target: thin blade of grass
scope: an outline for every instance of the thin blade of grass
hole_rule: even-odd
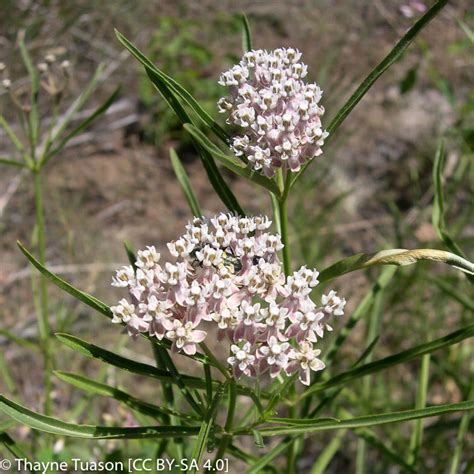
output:
[[[172,147],[170,150],[170,159],[174,172],[187,201],[192,213],[196,217],[200,217],[203,215],[197,200],[192,189],[188,176],[175,150]]]
[[[415,38],[446,5],[449,0],[438,0],[408,31],[400,40],[388,54],[370,73],[362,82],[332,120],[326,131],[330,132],[329,139],[333,136],[338,128],[370,89],[380,76],[399,60]],[[291,185],[293,186],[297,180],[305,171],[311,162],[308,162],[294,177]]]
[[[468,295],[463,293],[453,286],[443,280],[439,279],[429,279],[445,293],[451,297],[463,306],[468,310],[474,312],[474,302]]]
[[[134,439],[157,438],[171,438],[197,435],[200,427],[169,426],[161,427],[152,426],[125,428],[93,425],[81,425],[74,423],[69,423],[47,416],[37,413],[22,406],[0,395],[0,411],[22,424],[36,430],[62,436],[90,439]]]

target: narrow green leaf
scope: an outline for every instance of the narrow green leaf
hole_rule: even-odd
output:
[[[130,265],[133,267],[135,274],[137,269],[136,262],[136,258],[135,253],[130,242],[126,240],[125,242],[124,240],[124,246]]]
[[[188,203],[192,213],[196,217],[200,217],[203,215],[197,200],[195,196],[190,183],[186,172],[177,154],[172,147],[170,150],[170,158],[173,169],[179,183]]]
[[[250,26],[249,22],[246,15],[242,13],[242,48],[244,53],[245,53],[252,50],[253,49],[252,42],[252,38]]]
[[[61,289],[75,298],[108,317],[112,319],[112,313],[110,309],[106,304],[89,294],[77,289],[51,272],[38,261],[23,245],[20,241],[16,242],[22,252],[35,267],[49,280]]]
[[[314,384],[302,393],[298,399],[298,401],[314,393],[321,392],[329,388],[345,384],[350,381],[367,375],[381,371],[393,366],[413,360],[422,356],[460,342],[474,336],[474,323],[449,334],[443,337],[414,347],[409,349],[387,357],[361,366],[335,376],[328,381]]]
[[[474,264],[463,258],[450,252],[434,249],[417,249],[413,250],[399,249],[391,249],[371,254],[358,254],[344,259],[323,270],[319,276],[319,282],[325,282],[347,273],[377,265],[390,265],[403,266],[412,264],[422,260],[425,260],[444,263],[449,265],[470,275],[474,275]]]
[[[12,160],[7,158],[0,157],[0,164],[22,168],[28,168],[28,166],[24,163],[16,160]]]
[[[4,337],[10,341],[32,351],[39,351],[41,350],[37,342],[31,341],[22,337],[17,336],[11,332],[5,329],[0,329],[0,336]]]
[[[21,153],[23,153],[24,149],[23,145],[19,139],[13,131],[4,117],[0,114],[0,127],[4,129],[7,135],[17,150]]]
[[[312,467],[311,474],[325,474],[327,467],[338,451],[347,432],[347,430],[341,430],[333,436],[330,441],[325,447],[322,452],[318,454],[316,461]]]
[[[276,445],[275,448],[270,451],[266,454],[258,458],[244,474],[260,474],[263,468],[273,461],[278,455],[287,450],[290,445],[294,442],[294,438],[287,438]]]
[[[470,29],[466,23],[458,19],[457,22],[458,20],[459,25],[469,40],[474,44],[474,32],[471,28]]]
[[[224,143],[227,143],[229,136],[221,126],[205,111],[191,94],[177,82],[172,78],[159,69],[137,48],[117,30],[114,30],[119,41],[144,67],[152,73],[154,77],[158,77],[166,86],[170,90],[181,98],[197,115]]]
[[[68,108],[64,114],[62,114],[58,121],[45,139],[41,146],[42,150],[42,156],[46,157],[52,144],[58,140],[74,118],[75,114],[80,111],[95,90],[104,72],[104,64],[99,64],[94,73],[91,79],[79,95]]]
[[[265,447],[264,441],[262,436],[258,430],[254,429],[253,428],[252,433],[254,439],[254,443],[257,447],[261,449]]]
[[[280,192],[275,182],[264,176],[258,172],[253,171],[242,162],[231,156],[226,154],[222,151],[214,144],[198,129],[191,124],[185,124],[184,127],[197,141],[202,146],[215,158],[221,162],[226,167],[235,173],[265,188],[277,196],[280,196]]]
[[[338,128],[370,89],[380,76],[402,57],[403,54],[415,38],[446,5],[449,0],[438,0],[408,31],[400,40],[388,54],[370,73],[362,82],[332,120],[327,130],[332,138]],[[311,162],[309,162],[295,175],[292,182],[292,186],[303,173]]]
[[[474,312],[474,301],[470,298],[468,294],[464,294],[455,287],[451,285],[445,281],[440,279],[430,279],[433,283],[439,287],[442,291],[450,296],[468,310]]]
[[[164,350],[161,352],[161,356],[165,364],[165,365],[172,377],[174,382],[179,387],[181,391],[183,396],[198,415],[203,415],[203,411],[204,409],[203,405],[196,402],[195,397],[200,400],[199,393],[192,393],[188,388],[188,384],[185,379],[188,376],[183,376],[179,371],[172,360],[168,351]],[[207,388],[207,381],[203,381],[202,379],[198,379],[202,383],[205,388]]]
[[[62,138],[59,144],[50,152],[46,155],[44,155],[41,162],[41,167],[45,164],[53,157],[58,154],[71,139],[89,127],[94,121],[105,113],[108,109],[115,101],[120,91],[120,86],[94,111],[94,112],[81,122],[70,132],[66,136]]]
[[[462,250],[446,230],[444,216],[445,212],[444,205],[443,178],[443,172],[446,153],[445,154],[444,141],[441,141],[438,147],[433,168],[433,178],[432,176],[435,191],[432,212],[432,224],[439,238],[443,243],[446,248],[463,259],[466,259],[466,256]],[[471,283],[474,283],[474,275],[472,274],[468,274],[468,278]]]
[[[353,312],[343,328],[338,332],[337,336],[333,341],[327,351],[325,359],[326,366],[331,366],[332,362],[335,358],[339,349],[347,339],[353,329],[361,318],[363,318],[369,311],[377,295],[387,287],[397,270],[394,266],[388,268],[384,268],[376,282],[368,293],[364,297]]]
[[[222,177],[212,157],[199,143],[192,139],[211,184],[222,201],[230,211],[240,215],[244,215],[243,211],[234,195]],[[176,114],[183,125],[192,121],[173,92],[168,89],[166,85],[159,76],[154,75],[149,69],[146,69],[147,74],[154,85],[171,108]]]
[[[293,434],[305,434],[337,429],[351,429],[376,426],[390,423],[394,423],[431,417],[461,411],[474,410],[474,400],[451,404],[432,406],[421,409],[414,409],[404,411],[358,417],[336,421],[331,420],[323,421],[303,419],[280,419],[278,418],[270,419],[269,422],[278,423],[284,423],[289,426],[266,427],[260,429],[262,436],[275,436]]]
[[[81,425],[74,423],[69,423],[47,416],[32,411],[0,395],[0,411],[22,424],[36,430],[62,436],[90,439],[133,439],[156,438],[172,438],[197,435],[199,427],[170,426],[160,427],[152,426],[125,428],[90,425]]]
[[[4,445],[7,450],[17,459],[22,459],[29,460],[31,459],[20,447],[14,440],[11,436],[4,432],[0,432],[0,443]]]
[[[29,137],[32,153],[33,153],[38,142],[39,128],[38,102],[39,84],[39,79],[37,71],[32,62],[31,58],[24,42],[24,30],[19,35],[19,45],[21,57],[26,68],[31,82],[30,86],[31,90],[30,100],[31,100],[29,116]]]
[[[199,465],[206,448],[209,435],[212,427],[213,427],[216,413],[228,384],[227,382],[220,385],[216,392],[203,420],[201,426],[193,453],[191,457],[192,459],[196,460]]]
[[[415,408],[421,409],[426,407],[426,402],[429,378],[430,358],[430,354],[425,354],[422,358],[415,405]],[[410,441],[408,460],[408,464],[415,466],[417,462],[419,451],[421,447],[423,435],[423,419],[417,419],[415,424]]]
[[[112,386],[95,381],[81,375],[60,371],[53,372],[57,378],[82,390],[93,394],[112,398],[145,415],[160,419],[165,415],[170,415],[188,421],[196,421],[197,418],[191,415],[184,414],[179,412],[142,401],[132,396],[124,391]]]
[[[374,448],[378,450],[381,454],[389,460],[397,464],[403,468],[404,472],[407,472],[411,474],[416,474],[418,471],[404,461],[404,460],[394,449],[390,448],[387,444],[380,440],[377,434],[371,430],[367,428],[360,428],[355,430],[355,433],[358,437],[363,439]]]
[[[466,436],[468,432],[471,419],[472,413],[466,411],[463,415],[459,424],[459,427],[456,438],[456,444],[453,455],[450,468],[449,474],[457,474],[459,465],[461,462],[463,448],[466,443]],[[474,395],[474,380],[472,372],[471,377],[469,393],[469,399]],[[473,470],[469,470],[468,466],[463,473],[470,474],[474,471]]]
[[[98,347],[74,336],[66,334],[56,334],[57,339],[66,346],[88,357],[100,360],[104,362],[127,371],[137,374],[150,377],[170,383],[177,383],[172,374],[168,371],[162,370],[150,365],[138,362],[121,356],[102,348]],[[186,376],[182,376],[183,383],[190,387],[199,388],[206,388],[205,381],[196,377]]]

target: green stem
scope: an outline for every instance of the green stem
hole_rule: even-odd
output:
[[[291,274],[291,259],[288,232],[288,217],[287,200],[291,174],[287,174],[286,179],[284,179],[281,171],[277,176],[279,188],[283,190],[282,196],[277,203],[277,210],[276,219],[281,237],[282,242],[284,246],[282,252],[284,272],[287,277]],[[300,443],[296,442],[291,444],[288,448],[287,461],[287,473],[292,474],[296,471],[296,465],[297,455],[300,448]],[[296,395],[296,387],[294,381],[289,388],[289,398],[294,399]],[[289,411],[289,415],[292,419],[297,417],[297,409],[296,405],[291,405]]]
[[[47,282],[45,276],[40,276],[39,279],[39,311],[37,316],[39,332],[43,354],[44,362],[45,404],[45,413],[49,415],[51,406],[51,394],[52,386],[51,381],[52,363],[52,359],[50,347],[50,328],[48,316],[48,305]],[[39,260],[42,265],[45,265],[45,226],[43,196],[43,191],[40,170],[33,171],[36,220],[37,244]]]
[[[284,245],[282,252],[283,258],[283,264],[286,277],[291,274],[291,261],[289,244],[288,233],[288,217],[286,199],[281,199],[278,203],[278,207],[279,219],[281,230],[281,238]]]
[[[229,445],[232,441],[232,430],[234,417],[236,408],[237,394],[237,388],[236,383],[234,377],[229,380],[229,404],[225,426],[225,432],[222,436],[215,458],[215,461],[222,459],[226,452]]]
[[[430,358],[430,354],[426,354],[422,357],[421,364],[419,382],[416,398],[415,408],[426,408],[426,403],[427,393],[429,378]],[[423,419],[415,420],[415,424],[410,443],[408,459],[408,465],[415,466],[417,462],[419,450],[421,446],[423,433]]]

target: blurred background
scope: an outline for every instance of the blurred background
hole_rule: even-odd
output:
[[[127,238],[136,249],[152,244],[161,250],[180,233],[191,214],[169,163],[168,150],[172,145],[183,160],[198,199],[207,216],[224,209],[209,183],[189,139],[134,59],[121,46],[114,36],[114,27],[127,36],[164,71],[179,81],[219,120],[215,103],[226,91],[217,84],[219,74],[237,61],[241,54],[241,11],[249,16],[255,48],[291,46],[301,50],[311,78],[322,86],[326,125],[357,86],[432,2],[343,0],[249,1],[120,0],[100,2],[92,0],[0,0],[0,62],[5,63],[14,87],[27,82],[26,72],[19,58],[17,39],[19,31],[26,31],[26,43],[36,64],[51,52],[71,63],[70,83],[63,99],[66,105],[85,87],[99,63],[104,63],[105,76],[84,109],[92,111],[120,84],[120,94],[105,116],[75,138],[45,169],[46,245],[48,266],[78,287],[111,304],[123,296],[109,286],[114,269],[128,261],[122,243]],[[451,1],[397,62],[375,85],[343,125],[295,189],[289,203],[294,263],[323,268],[345,256],[390,248],[443,248],[430,222],[433,197],[432,166],[441,137],[446,141],[447,158],[444,173],[447,228],[467,255],[473,258],[474,44],[468,33],[474,29],[474,11],[471,0]],[[41,357],[13,340],[12,334],[34,342],[38,338],[28,262],[15,246],[17,238],[29,246],[34,220],[33,191],[24,171],[0,166],[0,325],[10,336],[0,335],[0,351],[24,405],[40,410],[42,399]],[[451,288],[468,295],[470,290],[463,276],[446,266],[423,264],[399,270],[384,298],[381,336],[373,357],[380,358],[453,331],[472,318],[472,313],[445,289]],[[152,363],[148,345],[118,337],[117,327],[50,286],[52,330],[68,332],[141,361]],[[461,401],[464,380],[469,379],[470,344],[462,344],[438,354],[431,374],[428,404]],[[410,408],[414,403],[419,365],[417,361],[375,377],[370,400],[371,412]],[[380,271],[358,272],[331,284],[347,298],[349,316]],[[122,424],[130,416],[110,400],[94,400],[93,406],[71,414],[69,419]],[[429,430],[424,447],[428,472],[443,472],[438,465],[430,464],[430,452],[436,451],[437,461],[448,460],[457,425],[453,422],[452,430]],[[225,172],[223,174],[248,213],[271,212],[267,195]],[[55,350],[56,368],[99,375],[100,367],[60,347]],[[349,367],[365,345],[366,326],[362,320],[337,363],[337,371]],[[82,395],[56,380],[54,414],[68,413]],[[135,389],[154,400],[157,388],[147,380],[111,372],[100,375]],[[353,467],[353,443],[331,463],[329,473]],[[0,111],[14,127],[19,125],[8,93],[0,88]],[[307,450],[308,466],[328,439],[324,436],[312,437]],[[394,444],[403,442],[397,427],[380,429]],[[0,155],[8,155],[9,143],[0,129]],[[51,109],[46,96],[39,110],[46,118]],[[0,379],[0,392],[7,392],[5,373]],[[367,413],[360,398],[360,414]],[[114,445],[99,448],[112,451],[118,447]],[[28,429],[20,434],[28,440]],[[93,449],[84,442],[81,449]]]

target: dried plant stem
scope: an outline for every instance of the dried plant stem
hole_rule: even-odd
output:
[[[48,316],[48,305],[47,282],[44,276],[40,276],[39,281],[39,309],[37,317],[42,350],[44,361],[45,405],[45,413],[49,415],[51,407],[51,394],[52,386],[51,382],[52,362],[52,357],[50,347],[50,328]],[[40,170],[33,170],[36,221],[36,231],[39,260],[44,266],[45,262],[45,226],[43,196],[43,191]]]

